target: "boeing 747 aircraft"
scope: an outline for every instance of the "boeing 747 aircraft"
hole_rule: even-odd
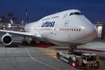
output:
[[[70,50],[71,51],[75,50],[72,48],[76,47],[75,48],[79,45],[85,44],[91,41],[95,38],[96,34],[96,29],[92,23],[83,15],[81,11],[74,9],[70,10],[68,10],[57,13],[50,15],[46,16],[38,21],[37,22],[33,22],[25,25],[25,32],[12,31],[4,30],[0,30],[0,32],[5,32],[6,34],[2,36],[1,41],[6,45],[10,45],[12,42],[12,38],[11,34],[15,34],[19,35],[24,36],[23,44],[27,44],[26,36],[27,37],[33,38],[32,39],[31,43],[35,43],[36,41],[45,42],[47,41],[48,42],[59,45],[69,46]]]

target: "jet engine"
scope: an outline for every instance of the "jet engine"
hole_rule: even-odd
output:
[[[7,33],[3,35],[1,39],[2,43],[6,45],[10,45],[12,42],[12,36],[8,33]]]

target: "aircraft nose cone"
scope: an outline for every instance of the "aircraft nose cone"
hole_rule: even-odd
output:
[[[85,34],[87,42],[89,42],[93,40],[96,36],[97,35],[96,28],[92,25],[88,25],[85,30]]]

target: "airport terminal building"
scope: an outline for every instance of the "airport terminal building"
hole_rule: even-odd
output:
[[[18,28],[21,28],[20,22],[17,20],[18,19],[13,17],[14,14],[12,13],[3,13],[3,16],[0,16],[0,29],[7,30],[15,30],[13,31],[21,30]]]

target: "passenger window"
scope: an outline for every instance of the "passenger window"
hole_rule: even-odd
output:
[[[81,29],[78,30],[81,31]]]
[[[77,30],[78,32],[78,29]]]

